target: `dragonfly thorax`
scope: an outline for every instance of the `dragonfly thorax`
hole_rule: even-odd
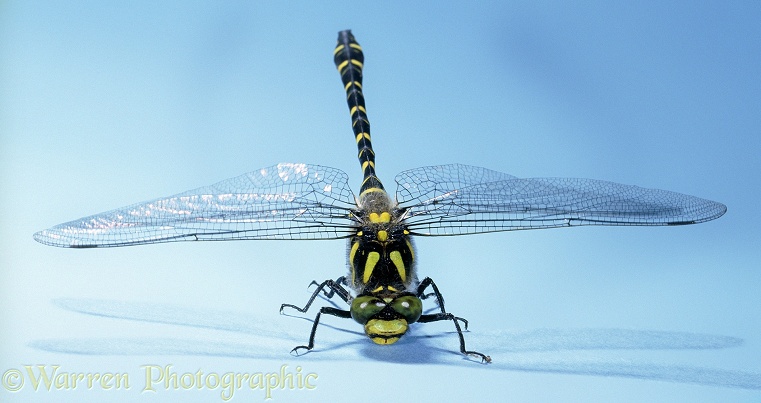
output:
[[[380,293],[384,291],[390,293],[402,293],[418,283],[414,269],[414,250],[409,234],[404,225],[395,223],[393,219],[385,219],[391,216],[386,212],[380,214],[372,213],[372,218],[368,218],[367,223],[361,226],[348,242],[348,264],[350,272],[351,286],[357,293]],[[382,220],[374,222],[369,220]]]

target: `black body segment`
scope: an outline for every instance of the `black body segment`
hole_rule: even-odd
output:
[[[370,126],[366,111],[365,102],[362,90],[362,71],[364,64],[364,56],[361,48],[349,30],[339,32],[337,45],[334,51],[334,61],[343,82],[347,97],[347,102],[351,116],[353,130],[358,149],[358,158],[363,171],[363,180],[360,190],[360,199],[365,193],[377,190],[384,190],[383,185],[376,175],[375,170],[375,155],[371,145]]]

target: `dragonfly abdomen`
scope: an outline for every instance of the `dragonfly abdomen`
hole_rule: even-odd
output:
[[[339,32],[338,42],[334,52],[334,62],[341,76],[347,96],[347,102],[351,116],[353,130],[358,149],[358,158],[363,171],[363,180],[360,190],[360,200],[366,193],[385,191],[381,182],[375,174],[375,156],[372,147],[370,132],[370,126],[366,111],[364,97],[362,91],[362,71],[364,60],[362,49],[349,30]]]

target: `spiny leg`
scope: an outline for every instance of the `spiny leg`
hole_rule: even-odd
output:
[[[434,290],[438,290],[430,277],[426,277],[418,286],[417,295],[421,300],[424,300],[438,295],[437,302],[439,306],[443,306],[443,298],[439,292],[438,294],[435,292],[425,294],[424,290],[430,285],[433,284]]]
[[[334,282],[335,285],[329,286],[330,292],[322,290],[326,298],[331,299],[336,292],[338,292],[340,297],[346,302],[348,302],[349,296],[348,292],[341,286],[348,285],[345,276],[339,276]],[[310,286],[314,285],[319,287],[321,285],[313,280],[310,284]],[[340,290],[336,290],[337,286],[342,288]]]
[[[418,286],[417,295],[419,298],[424,299],[432,295],[436,297],[437,302],[441,310],[441,313],[431,314],[423,314],[418,320],[419,323],[425,323],[446,320],[451,320],[454,324],[458,335],[460,346],[460,351],[464,354],[474,356],[481,358],[483,363],[490,363],[492,358],[479,352],[466,350],[463,332],[459,323],[461,321],[467,331],[468,323],[464,318],[457,317],[452,314],[445,311],[444,304],[444,300],[438,288],[430,277],[426,277]],[[432,287],[434,292],[431,294],[425,294],[425,290],[428,286]]]
[[[460,350],[462,354],[479,357],[485,363],[489,363],[492,361],[490,356],[483,354],[479,352],[466,350],[463,332],[458,322],[461,318],[456,317],[450,313],[438,313],[436,314],[428,314],[422,315],[418,320],[419,323],[426,323],[444,320],[451,320],[454,324],[459,338]]]
[[[326,280],[320,284],[318,286],[309,299],[305,306],[301,308],[292,304],[282,304],[280,308],[280,313],[282,314],[285,307],[293,308],[302,313],[306,313],[317,296],[322,291],[327,298],[332,298],[335,293],[344,301],[348,303],[350,297],[349,293],[342,285],[345,277],[339,277],[336,281],[330,280]],[[326,287],[330,289],[330,291],[323,291]],[[314,280],[310,285],[317,283]]]
[[[444,300],[442,295],[436,285],[430,277],[426,277],[419,285],[418,287],[416,296],[422,299],[426,299],[432,296],[436,298],[437,303],[440,308],[442,314],[447,314],[444,305]],[[462,322],[465,327],[465,330],[468,330],[468,322],[466,319],[458,317],[454,317],[455,320]],[[425,289],[430,286],[433,290],[433,293],[425,294]]]
[[[342,318],[351,318],[350,312],[330,307],[322,307],[316,316],[312,327],[309,339],[308,345],[302,345],[294,347],[291,351],[291,353],[296,353],[298,356],[298,350],[301,349],[311,350],[314,346],[314,342],[317,328],[320,318],[323,313],[335,316]],[[314,299],[314,295],[312,299]]]
[[[312,294],[306,304],[303,308],[290,304],[282,304],[280,309],[281,315],[285,307],[289,307],[303,313],[306,313],[317,296],[322,291],[327,298],[331,298],[337,294],[343,300],[348,303],[349,297],[349,293],[342,285],[346,279],[342,276],[334,281],[329,279],[319,284],[314,281],[310,283],[318,286]],[[350,312],[331,307],[322,307],[316,316],[311,330],[308,345],[297,346],[290,351],[297,354],[299,349],[311,350],[314,346],[314,341],[320,318],[323,313],[343,318],[351,318]],[[324,291],[327,287],[330,291]]]

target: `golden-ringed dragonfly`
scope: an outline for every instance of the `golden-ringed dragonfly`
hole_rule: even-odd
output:
[[[358,198],[351,192],[346,173],[335,168],[299,163],[284,163],[264,168],[208,186],[71,221],[34,234],[36,240],[47,245],[76,248],[113,247],[181,241],[278,239],[289,240],[348,239],[348,275],[319,283],[304,307],[288,304],[280,306],[306,312],[320,293],[329,299],[336,295],[350,306],[348,310],[322,306],[315,317],[307,345],[296,346],[292,352],[313,349],[319,320],[323,314],[353,319],[362,325],[368,337],[377,344],[392,344],[405,334],[411,324],[450,320],[458,333],[460,352],[490,362],[490,356],[466,348],[462,328],[467,329],[467,321],[446,311],[443,296],[430,277],[418,280],[413,242],[414,236],[441,236],[587,225],[621,225],[642,226],[694,224],[718,218],[727,210],[723,204],[683,194],[589,179],[549,178],[520,178],[479,167],[457,164],[422,167],[402,172],[396,176],[397,189],[393,200],[376,175],[375,158],[362,89],[363,52],[350,30],[339,32],[334,58],[344,86],[363,177]],[[435,313],[424,314],[422,300],[433,297],[438,306]]]

